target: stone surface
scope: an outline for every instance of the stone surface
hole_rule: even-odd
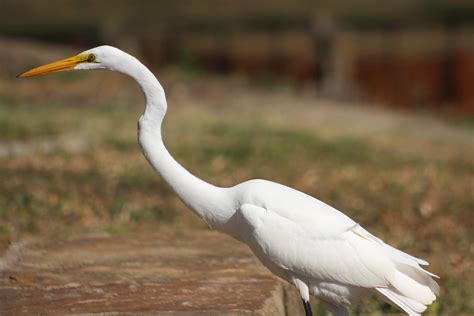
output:
[[[294,315],[287,306],[288,298],[286,287],[261,266],[245,246],[219,233],[206,231],[180,233],[159,231],[154,232],[111,235],[105,233],[86,235],[66,240],[39,240],[12,247],[0,263],[0,314],[37,313],[60,314],[80,314],[93,313],[175,315]]]

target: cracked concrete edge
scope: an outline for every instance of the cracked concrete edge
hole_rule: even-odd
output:
[[[287,308],[286,304],[287,300],[286,301],[287,293],[286,295],[287,287],[284,281],[278,281],[276,287],[272,291],[270,296],[264,301],[263,306],[259,310],[253,311],[199,311],[181,312],[183,311],[175,312],[160,312],[157,314],[148,314],[148,315],[171,316],[175,316],[179,315],[186,316],[224,316],[222,315],[231,316],[287,316],[300,315],[293,312],[294,308],[293,307]],[[130,316],[135,316],[138,314],[130,314]],[[128,315],[126,314],[120,314],[120,316]],[[291,291],[289,284],[288,287]]]
[[[265,300],[262,308],[258,311],[258,315],[279,315],[284,316],[286,315],[286,311],[284,298],[285,296],[284,291],[283,284],[280,280],[277,284],[276,288],[272,290],[270,297]]]
[[[283,292],[283,302],[285,307],[285,311],[284,316],[305,316],[304,310],[302,306],[301,298],[295,287],[288,283],[283,281],[281,281]]]
[[[272,291],[270,296],[265,300],[263,305],[259,310],[253,311],[214,311],[210,310],[202,311],[162,311],[154,313],[142,313],[138,312],[126,313],[116,312],[108,313],[102,313],[99,315],[112,316],[135,316],[139,315],[148,316],[213,316],[278,316],[298,316],[303,314],[299,313],[299,305],[286,306],[287,302],[299,302],[296,291],[292,291],[291,286],[282,281],[279,281],[275,289]],[[289,290],[292,292],[289,295],[296,298],[289,301],[287,299],[288,295],[286,292]],[[93,315],[91,314],[69,314],[78,316],[89,315]]]
[[[304,316],[305,314],[301,303],[301,299],[298,293],[294,287],[290,284],[285,281],[279,279],[278,286],[272,291],[272,295],[266,300],[262,309],[258,311],[258,315],[266,315],[299,316]]]

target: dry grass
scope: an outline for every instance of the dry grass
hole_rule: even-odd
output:
[[[183,165],[202,178],[219,185],[227,186],[252,178],[266,178],[289,185],[315,196],[345,212],[371,231],[393,245],[430,261],[432,271],[441,276],[442,295],[430,309],[430,314],[474,313],[473,288],[474,280],[473,269],[474,149],[473,130],[439,118],[397,113],[373,108],[324,101],[305,91],[295,91],[284,86],[262,89],[251,88],[238,78],[197,78],[191,79],[166,70],[160,78],[168,92],[170,108],[164,134],[170,150]],[[139,92],[128,79],[112,74],[70,74],[23,81],[12,80],[4,72],[0,77],[0,193],[0,237],[2,241],[46,234],[63,237],[82,231],[101,230],[120,231],[167,225],[180,229],[206,229],[205,225],[192,215],[145,162],[136,143],[136,122],[143,102]],[[355,312],[372,312],[386,309],[385,305],[370,302]]]

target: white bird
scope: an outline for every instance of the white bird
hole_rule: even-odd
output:
[[[250,180],[229,188],[215,186],[200,179],[189,172],[172,157],[163,143],[161,128],[168,107],[164,90],[152,72],[133,56],[111,46],[100,46],[83,52],[75,56],[27,71],[18,76],[23,78],[48,73],[69,70],[85,70],[106,69],[122,73],[135,79],[143,91],[146,101],[145,110],[138,123],[138,139],[145,157],[151,165],[173,189],[186,205],[205,221],[211,227],[221,231],[248,245],[253,252],[268,269],[280,278],[294,284],[302,298],[306,315],[311,315],[310,294],[320,298],[334,315],[348,315],[348,309],[365,297],[375,294],[410,315],[420,315],[436,298],[439,292],[439,285],[431,278],[436,276],[422,268],[427,262],[392,247],[370,233],[346,215],[330,206],[310,196],[289,187],[266,180]]]

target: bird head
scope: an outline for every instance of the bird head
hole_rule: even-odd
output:
[[[54,62],[38,67],[22,73],[16,77],[23,78],[41,75],[49,73],[77,70],[86,70],[107,69],[119,71],[124,55],[131,56],[116,48],[111,46],[101,46],[84,51],[77,55]]]

